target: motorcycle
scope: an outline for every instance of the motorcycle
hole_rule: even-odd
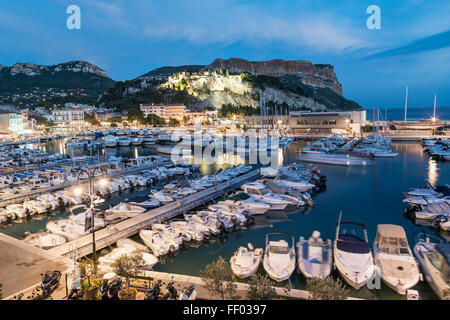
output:
[[[48,271],[44,274],[41,274],[42,278],[41,287],[42,292],[41,296],[43,300],[46,298],[58,287],[61,275],[61,272],[57,270],[53,271]]]
[[[122,287],[122,279],[114,273],[110,272],[112,273],[108,273],[102,278],[104,279],[102,285],[100,292],[101,298],[103,300],[120,300],[119,297],[119,293]]]
[[[178,298],[180,300],[195,300],[196,298],[197,293],[193,284],[191,286],[182,290]]]

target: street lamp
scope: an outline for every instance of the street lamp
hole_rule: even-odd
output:
[[[96,250],[95,239],[94,210],[94,186],[95,174],[98,169],[102,175],[103,173],[102,169],[98,166],[96,166],[91,168],[83,169],[80,171],[77,177],[77,182],[79,181],[80,175],[84,173],[87,174],[89,186],[89,190],[90,204],[89,210],[91,214],[91,224],[92,236],[93,258],[94,264],[96,264]],[[106,178],[103,177],[98,181],[101,186],[105,186],[108,182]],[[78,187],[73,191],[77,195],[81,195],[82,191],[82,187]]]

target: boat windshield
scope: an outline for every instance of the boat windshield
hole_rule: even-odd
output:
[[[285,254],[289,253],[289,248],[287,246],[283,246],[271,245],[270,248],[270,253],[279,254]]]
[[[379,242],[379,247],[381,252],[390,254],[403,255],[409,255],[409,249],[408,242],[406,238],[388,237],[381,237],[381,239]]]

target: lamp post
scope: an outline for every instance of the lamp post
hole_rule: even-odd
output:
[[[98,166],[96,166],[91,168],[83,169],[80,171],[77,177],[77,183],[79,180],[81,174],[85,173],[88,178],[89,189],[90,205],[89,210],[91,214],[91,223],[92,237],[93,259],[95,265],[96,263],[96,253],[95,236],[94,213],[94,186],[95,174],[98,169],[102,175],[103,173],[102,169]],[[106,185],[107,181],[104,177],[99,181],[102,186]],[[77,188],[75,191],[79,196],[82,192],[81,188]]]

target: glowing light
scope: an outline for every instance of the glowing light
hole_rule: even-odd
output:
[[[436,117],[432,117],[431,119],[433,123],[436,122],[437,118]]]
[[[431,185],[435,185],[439,177],[437,164],[436,161],[435,161],[430,158],[428,164],[428,175],[427,179],[428,181]]]
[[[74,189],[74,193],[76,196],[80,196],[82,193],[82,188],[80,187],[78,187]]]
[[[103,178],[99,180],[99,182],[100,186],[104,187],[108,184],[108,180],[105,178]]]

